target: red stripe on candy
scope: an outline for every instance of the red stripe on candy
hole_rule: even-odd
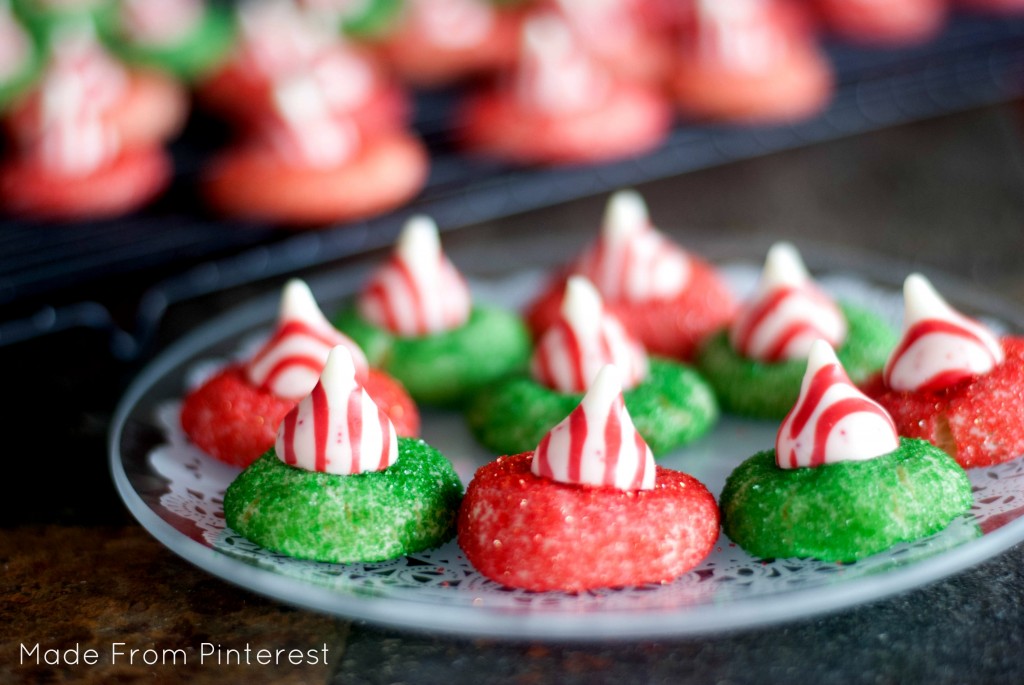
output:
[[[799,406],[794,410],[792,422],[790,424],[790,437],[795,438],[807,424],[820,401],[831,385],[837,382],[849,382],[848,378],[842,368],[834,364],[821,367],[813,376],[807,392]]]
[[[416,326],[416,330],[421,333],[429,330],[421,294],[413,276],[407,265],[403,261],[395,258],[392,263],[402,281],[405,290],[412,303],[413,314],[415,318]]]
[[[615,472],[619,462],[622,448],[622,427],[618,412],[622,409],[621,400],[616,400],[612,405],[605,426],[604,436],[605,446],[605,465],[603,479],[603,485],[615,486]]]
[[[270,391],[270,389],[279,376],[296,366],[306,368],[315,374],[319,373],[322,369],[323,365],[322,360],[311,357],[302,355],[292,355],[281,359],[272,367],[261,387],[262,390]]]
[[[638,461],[638,465],[636,470],[634,479],[630,485],[630,489],[640,489],[643,484],[644,478],[646,474],[647,458],[646,459],[648,446],[639,432],[634,432],[634,440]]]
[[[311,394],[312,408],[312,416],[315,444],[315,470],[321,472],[326,471],[327,459],[327,447],[329,428],[329,418],[330,410],[325,390],[321,383],[317,383]]]
[[[895,432],[895,426],[891,418],[872,401],[862,397],[850,397],[838,401],[824,410],[819,416],[818,423],[815,427],[814,444],[810,466],[819,466],[825,463],[827,441],[838,422],[850,414],[865,412],[884,418]]]
[[[362,393],[357,389],[348,396],[346,416],[348,433],[351,451],[351,458],[350,473],[360,473],[360,468],[363,425],[362,402]]]
[[[392,331],[399,331],[398,319],[385,287],[381,282],[376,281],[371,283],[367,290],[366,297],[372,301],[379,305],[381,313],[384,319],[385,327]]]
[[[548,432],[542,439],[536,451],[539,475],[545,478],[553,479],[554,475],[550,460],[550,450],[551,432]]]
[[[583,451],[588,429],[586,415],[582,410],[578,409],[570,413],[570,452],[567,477],[570,482],[580,482]]]

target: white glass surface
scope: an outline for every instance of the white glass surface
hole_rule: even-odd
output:
[[[805,560],[760,561],[749,556],[722,535],[713,553],[692,571],[672,583],[580,593],[538,593],[508,589],[477,574],[454,542],[429,552],[375,564],[330,564],[296,560],[264,550],[224,526],[220,496],[238,470],[206,457],[182,436],[176,412],[185,390],[230,357],[244,355],[269,329],[276,311],[277,293],[214,319],[166,350],[141,373],[120,404],[111,431],[110,452],[112,474],[127,506],[149,532],[178,555],[213,574],[252,591],[310,609],[410,630],[514,638],[579,640],[647,638],[708,633],[790,620],[865,602],[930,582],[973,565],[1024,539],[1024,459],[969,472],[975,499],[971,512],[940,533],[848,565]],[[724,418],[710,436],[659,460],[659,464],[696,475],[717,497],[729,472],[746,457],[773,444],[777,423]],[[875,272],[840,270],[820,272],[822,284],[838,297],[869,307],[898,327],[903,307],[897,285],[905,271],[880,279]],[[452,460],[465,483],[476,468],[494,457],[475,444],[456,412],[425,411],[423,436]],[[516,307],[543,283],[542,271],[528,268],[493,280],[471,280],[476,299]],[[1019,330],[1021,321],[1013,307],[997,299],[964,291],[959,299],[999,328]],[[332,277],[313,282],[314,291],[329,313],[358,285],[354,277]],[[721,265],[739,295],[749,290],[757,276],[760,257]],[[946,291],[955,304],[959,293]]]

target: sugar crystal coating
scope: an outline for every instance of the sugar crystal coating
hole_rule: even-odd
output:
[[[572,591],[670,581],[696,566],[711,550],[719,534],[719,513],[712,494],[694,478],[685,474],[657,467],[656,484],[653,490],[625,491],[609,488],[590,488],[567,485],[536,476],[530,471],[531,453],[500,458],[478,470],[468,488],[459,519],[458,541],[472,564],[484,575],[507,586],[539,591],[559,590]]]
[[[238,476],[225,493],[224,508],[227,526],[267,549],[298,558],[339,563],[359,561],[381,561],[441,545],[453,536],[462,486],[450,462],[422,440],[399,438],[399,460],[386,470],[343,476],[295,468],[285,464],[271,451],[264,455]]]
[[[864,461],[846,461],[815,468],[781,469],[776,466],[774,450],[763,451],[746,460],[729,475],[720,498],[724,533],[752,555],[766,559],[800,557],[811,557],[829,561],[852,561],[880,552],[899,542],[916,540],[945,528],[956,517],[967,512],[972,504],[971,485],[962,469],[942,451],[924,441],[904,438],[897,450],[878,458]]]

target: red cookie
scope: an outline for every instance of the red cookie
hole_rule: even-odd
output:
[[[658,467],[655,489],[636,491],[567,485],[533,475],[531,471],[532,452],[501,458],[479,469],[469,485],[459,513],[458,540],[471,564],[486,577],[508,586],[536,591],[573,591],[671,581],[697,565],[710,552],[719,534],[719,512],[713,497],[701,483],[686,474]]]
[[[511,67],[516,61],[523,13],[516,10],[493,10],[492,23],[486,34],[476,41],[456,40],[444,45],[423,35],[414,22],[407,19],[396,33],[388,37],[378,50],[381,57],[400,77],[403,81],[418,87],[435,87],[477,75],[490,73]],[[410,11],[430,12],[433,8]]]
[[[904,44],[921,42],[930,39],[940,32],[946,20],[947,10],[947,0],[901,0],[899,4],[874,0],[817,0],[818,8],[829,29],[841,36],[850,40],[867,43]]]
[[[816,52],[808,50],[795,53],[785,65],[766,74],[757,73],[745,74],[689,60],[681,60],[676,66],[673,85],[681,110],[693,118],[766,123],[800,120],[816,114],[826,106],[832,94],[833,78],[828,62]]]
[[[691,280],[685,291],[673,298],[653,300],[637,303],[621,300],[605,300],[604,304],[623,324],[631,334],[641,340],[649,353],[685,360],[692,358],[697,346],[707,335],[730,322],[738,306],[732,294],[711,266],[691,255]],[[529,307],[524,317],[536,337],[557,320],[565,289],[566,277],[561,275]]]
[[[205,193],[211,203],[225,214],[298,226],[320,225],[363,218],[393,209],[415,196],[427,181],[428,157],[422,142],[410,135],[398,132],[381,135],[367,141],[354,158],[337,168],[305,168],[289,165],[267,147],[258,144],[238,146],[216,158],[205,176]]]
[[[250,384],[241,366],[229,366],[215,375],[185,398],[181,412],[182,427],[193,443],[208,454],[235,466],[246,467],[274,445],[279,424],[298,401],[282,399]],[[419,434],[419,413],[414,403],[399,383],[383,372],[371,369],[364,385],[367,392],[392,420],[398,435],[413,437]]]
[[[197,97],[204,106],[239,124],[242,128],[243,133],[251,132],[272,109],[272,82],[266,78],[253,75],[235,64],[229,64],[201,84],[198,90]],[[375,89],[366,101],[346,113],[364,137],[371,137],[378,134],[402,129],[409,121],[411,107],[408,96],[404,89],[393,83]]]
[[[777,0],[754,3],[692,3],[684,21],[681,53],[670,82],[682,112],[693,118],[740,122],[781,123],[803,119],[818,113],[827,105],[833,91],[833,75],[829,61],[816,45],[811,31],[812,21],[803,4]]]
[[[1024,455],[1024,338],[1006,337],[1001,339],[1006,359],[989,373],[938,392],[914,392],[889,390],[880,375],[869,380],[863,389],[892,415],[901,436],[925,439],[947,452],[964,468],[991,466]]]
[[[160,148],[148,147],[124,151],[113,162],[90,174],[83,176],[65,176],[48,172],[33,157],[15,158],[0,167],[0,202],[9,213],[39,218],[63,220],[80,220],[113,217],[133,211],[145,204],[161,192],[169,182],[172,172],[170,157]]]
[[[518,163],[544,163],[555,164],[600,162],[641,154],[657,147],[664,140],[672,121],[671,109],[660,93],[643,87],[619,83],[604,104],[595,109],[564,116],[545,115],[525,110],[518,106],[514,97],[500,90],[491,90],[470,97],[460,115],[463,142],[471,149]]]
[[[189,111],[189,94],[183,86],[168,76],[156,72],[136,70],[128,73],[127,87],[118,101],[103,113],[102,118],[119,134],[120,144],[123,148],[148,147],[164,143],[178,135],[183,127]],[[40,113],[42,94],[38,90],[22,100],[9,114],[6,124],[14,140],[30,142],[39,137],[42,118]]]

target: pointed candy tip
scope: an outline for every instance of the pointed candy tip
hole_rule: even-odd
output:
[[[808,356],[807,367],[807,373],[812,374],[821,368],[826,366],[840,363],[836,354],[832,346],[825,339],[818,339],[812,345]]]
[[[607,204],[604,219],[604,234],[611,238],[616,238],[631,234],[647,226],[649,222],[649,212],[645,201],[640,194],[632,190],[623,190],[612,195]]]
[[[407,220],[398,239],[397,246],[397,251],[412,261],[418,261],[440,252],[440,239],[438,226],[431,217],[424,215],[414,215]]]
[[[622,393],[623,389],[622,384],[622,375],[616,364],[605,364],[597,373],[591,382],[583,401],[590,397],[601,397],[616,396]]]
[[[291,279],[285,285],[282,291],[280,312],[282,320],[294,318],[305,320],[312,316],[321,316],[322,313],[309,286],[302,279]]]
[[[320,376],[321,383],[328,389],[340,383],[351,385],[356,375],[355,363],[351,351],[343,345],[338,345],[332,348]]]
[[[602,299],[595,286],[585,277],[576,275],[568,278],[563,297],[561,312],[568,318],[575,316],[581,316],[592,319],[596,318],[603,308]]]
[[[809,273],[797,248],[789,242],[779,242],[772,245],[766,256],[763,272],[764,281],[770,283],[778,283],[799,284],[809,280]]]

